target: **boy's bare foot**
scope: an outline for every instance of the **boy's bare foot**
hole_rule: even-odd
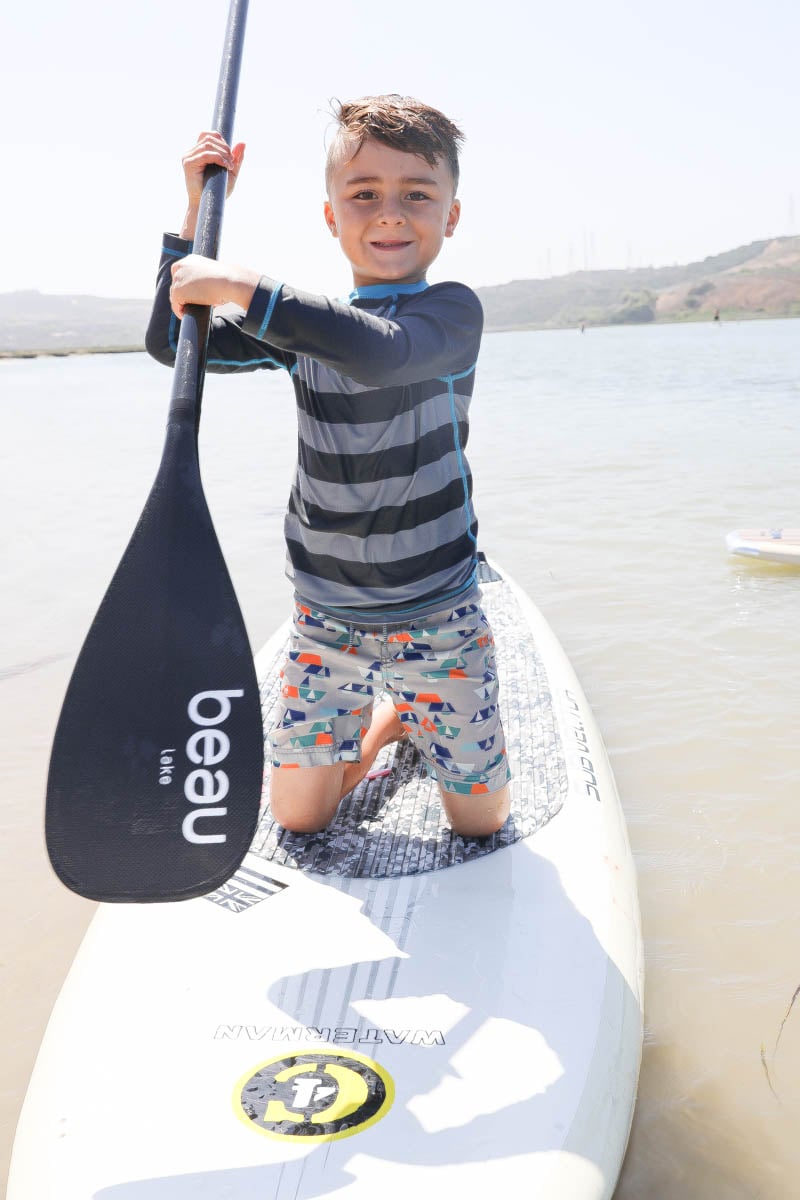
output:
[[[389,701],[378,705],[374,711],[372,723],[362,742],[362,761],[355,763],[337,763],[326,766],[314,766],[296,770],[284,770],[273,767],[271,774],[271,808],[274,819],[285,828],[297,833],[314,833],[326,828],[334,818],[341,799],[351,791],[369,772],[380,749],[390,743],[405,738],[407,734],[393,704]]]
[[[388,744],[406,739],[408,734],[392,702],[389,700],[379,703],[374,710],[371,726],[362,740],[361,761],[345,764],[342,780],[341,798],[347,795],[367,774],[371,768],[379,751]]]

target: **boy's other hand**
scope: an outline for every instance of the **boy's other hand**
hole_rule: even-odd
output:
[[[226,169],[228,173],[226,193],[230,195],[235,185],[243,160],[245,148],[244,143],[238,143],[232,149],[220,134],[212,131],[204,131],[199,135],[196,143],[181,160],[189,203],[181,234],[190,241],[195,235],[196,219],[202,193],[205,168],[210,165],[215,164]]]
[[[182,159],[185,181],[190,203],[199,204],[202,192],[204,171],[208,165],[215,164],[228,170],[227,195],[230,195],[235,185],[243,159],[245,147],[244,143],[238,143],[232,149],[219,133],[207,131],[200,134],[196,143]]]
[[[198,255],[189,255],[173,264],[170,297],[171,307],[176,316],[182,319],[186,305],[218,306],[227,303],[235,303],[247,311],[260,278],[258,273],[247,268],[232,266]]]

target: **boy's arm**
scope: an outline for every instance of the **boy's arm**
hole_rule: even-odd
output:
[[[236,313],[213,313],[209,341],[207,368],[210,372],[223,373],[261,369],[292,368],[296,356],[270,347],[243,330],[244,312]],[[171,367],[174,363],[180,327],[180,321],[172,310],[170,295],[173,265],[191,253],[191,243],[173,234],[165,234],[158,271],[154,302],[145,338],[145,345],[149,354],[158,361]]]
[[[180,305],[176,316],[171,308],[172,268],[190,256],[207,166],[217,164],[228,171],[227,195],[233,190],[243,161],[244,145],[240,143],[231,148],[217,132],[205,131],[200,134],[195,144],[182,159],[187,196],[187,208],[180,237],[166,234],[157,275],[156,295],[145,339],[146,350],[158,361],[171,366],[175,361],[180,325]],[[224,372],[293,366],[294,357],[268,348],[242,332],[243,312],[238,314],[213,313],[210,330],[207,367],[212,372]],[[230,300],[238,302],[243,310],[247,308],[258,278],[256,273],[246,273],[247,279],[237,281],[244,286],[219,299],[208,299],[201,295],[193,297],[193,303],[214,305]],[[189,259],[203,263],[206,275],[216,270],[218,264],[210,259]]]
[[[438,284],[411,296],[402,296],[397,317],[382,318],[350,305],[300,291],[262,276],[244,318],[243,329],[276,349],[316,358],[363,385],[374,387],[400,385],[454,374],[471,369],[477,359],[483,323],[483,312],[476,294],[459,283]]]

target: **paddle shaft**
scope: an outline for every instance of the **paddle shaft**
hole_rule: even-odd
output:
[[[168,422],[193,422],[196,433],[199,425],[211,316],[211,310],[208,306],[191,305],[186,308],[181,324],[176,356]],[[230,143],[232,138],[248,5],[249,0],[231,0],[229,11],[212,124],[212,128]],[[194,252],[208,258],[217,259],[226,196],[228,172],[225,168],[213,164],[206,168],[194,242]]]

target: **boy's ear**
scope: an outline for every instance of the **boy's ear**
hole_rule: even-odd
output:
[[[335,215],[331,204],[329,200],[326,200],[324,206],[324,217],[330,231],[334,237],[338,237],[338,231],[336,225]]]
[[[444,233],[444,237],[451,237],[459,221],[461,208],[459,199],[454,199],[449,210]]]

